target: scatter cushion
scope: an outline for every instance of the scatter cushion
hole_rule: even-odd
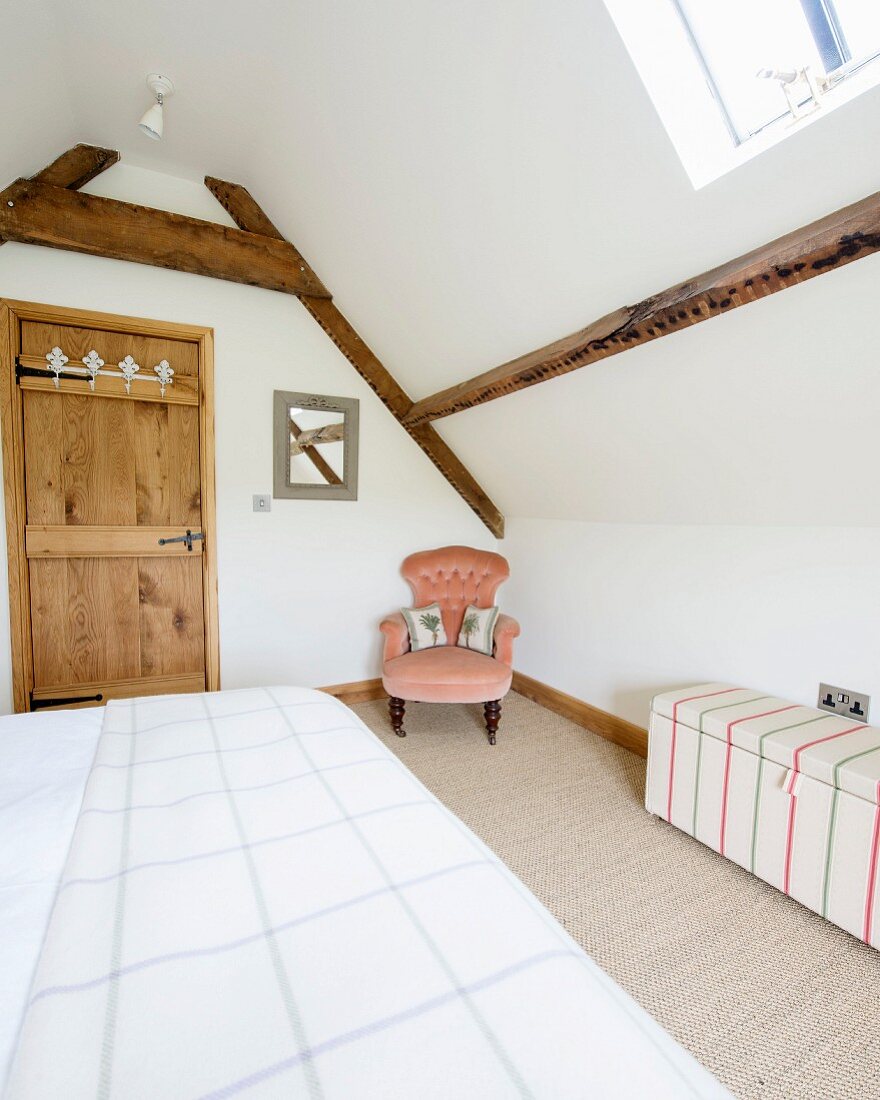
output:
[[[491,656],[494,648],[494,630],[499,611],[499,607],[479,608],[471,604],[465,611],[457,642],[458,646]]]
[[[411,650],[415,651],[448,645],[448,641],[443,623],[440,605],[436,603],[420,608],[402,608],[401,611],[407,624],[410,640]]]

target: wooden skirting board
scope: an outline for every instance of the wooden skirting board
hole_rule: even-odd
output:
[[[347,705],[386,698],[387,697],[380,678],[344,683],[322,687],[318,689],[335,697]]]
[[[561,715],[592,732],[642,757],[647,757],[647,733],[645,729],[549,686],[522,673],[513,672],[512,690]],[[332,685],[318,689],[334,696],[347,705],[388,698],[380,678]]]
[[[596,734],[642,757],[647,757],[647,733],[645,729],[549,686],[522,673],[513,672],[512,690],[557,713]]]

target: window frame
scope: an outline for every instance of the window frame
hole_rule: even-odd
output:
[[[880,50],[861,58],[854,58],[843,29],[833,0],[799,0],[803,15],[818,54],[824,67],[827,52],[834,49],[838,63],[832,68],[825,67],[823,76],[836,78],[835,87],[880,57]],[[754,129],[745,130],[737,125],[718,84],[681,0],[669,0],[677,15],[726,128],[735,147],[740,147],[765,130],[790,117],[789,111],[783,110]]]
[[[737,140],[724,120],[720,97],[712,93],[711,84],[676,9],[675,0],[653,0],[649,5],[640,0],[602,0],[691,185],[698,191],[820,121],[870,90],[880,87],[880,51],[850,64],[832,78],[832,88],[820,99],[821,109],[803,112],[795,121],[787,111],[745,140]]]

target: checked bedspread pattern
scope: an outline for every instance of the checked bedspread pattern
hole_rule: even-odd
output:
[[[347,708],[327,695],[293,687],[112,702],[108,708],[35,980],[7,1096],[15,1100],[239,1096],[331,1098],[596,1096],[672,1098],[728,1095],[590,960],[504,866],[438,802]]]

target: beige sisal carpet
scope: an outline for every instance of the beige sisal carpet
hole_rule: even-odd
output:
[[[645,761],[513,693],[506,700],[497,746],[490,749],[482,732],[480,707],[418,704],[409,706],[404,740],[390,733],[385,702],[360,703],[353,709],[397,753],[406,765],[510,866],[594,959],[675,1037],[739,1097],[766,1100],[877,1100],[880,1096],[880,955],[678,831],[648,815],[642,807]]]

